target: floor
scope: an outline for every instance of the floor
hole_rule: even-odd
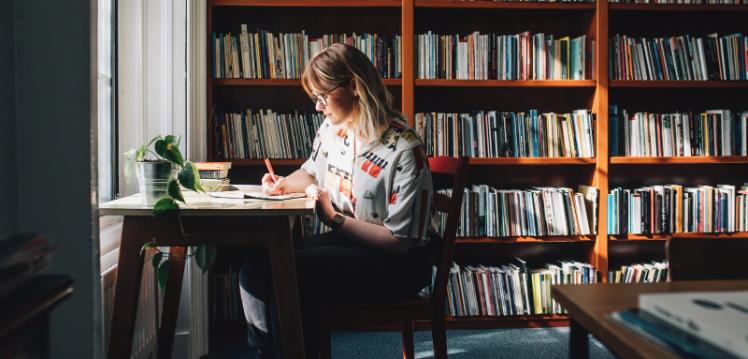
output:
[[[543,328],[537,329],[466,330],[448,331],[448,353],[450,358],[479,359],[483,358],[540,359],[568,359],[568,328]],[[336,359],[351,358],[361,359],[386,358],[402,358],[400,334],[395,332],[339,332],[332,335],[332,357]],[[210,359],[227,358],[255,359],[256,355],[252,354],[241,336],[234,334],[216,340],[215,348],[211,349]],[[433,358],[430,331],[420,331],[415,333],[415,350],[416,358]],[[593,338],[590,342],[590,359],[611,359],[616,358],[600,343]]]

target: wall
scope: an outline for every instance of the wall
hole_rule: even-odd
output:
[[[13,62],[13,2],[9,0],[0,0],[0,7],[0,166],[3,170],[4,175],[0,176],[0,237],[16,231],[16,205],[17,201],[16,190],[17,183],[15,174],[17,170],[15,134],[16,130],[14,109],[15,109],[13,90],[14,83],[13,78],[14,73]]]
[[[52,257],[52,265],[48,272],[69,274],[74,280],[74,295],[55,310],[52,317],[51,350],[52,358],[85,358],[100,357],[100,302],[98,244],[96,236],[98,219],[94,220],[96,151],[92,143],[96,136],[95,117],[96,109],[93,60],[95,44],[95,2],[91,0],[46,1],[42,0],[20,0],[14,2],[15,66],[15,88],[17,128],[18,194],[18,229],[40,231],[47,234],[60,248]]]

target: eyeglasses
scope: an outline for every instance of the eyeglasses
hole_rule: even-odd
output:
[[[339,85],[338,85],[324,94],[318,95],[320,96],[314,95],[310,96],[310,98],[314,103],[316,107],[317,102],[318,103],[319,103],[323,106],[327,106],[327,101],[328,95],[341,86]]]

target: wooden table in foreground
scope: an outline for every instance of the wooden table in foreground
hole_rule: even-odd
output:
[[[612,312],[624,309],[638,307],[638,294],[647,293],[705,291],[744,290],[748,289],[748,280],[739,281],[688,281],[647,284],[604,284],[582,285],[556,285],[552,287],[552,297],[567,310],[571,318],[570,331],[570,358],[585,359],[589,357],[588,333],[592,334],[619,358],[645,358],[658,359],[681,358],[671,352],[613,321],[608,315]]]
[[[272,201],[211,198],[207,195],[183,191],[187,204],[180,203],[180,216],[185,233],[207,244],[218,246],[260,246],[268,249],[278,314],[280,336],[284,358],[304,358],[304,348],[297,288],[293,244],[291,231],[294,219],[299,216],[314,213],[314,200],[300,199],[281,201]],[[184,269],[185,240],[176,217],[157,218],[152,215],[152,207],[142,205],[138,194],[99,205],[99,214],[124,216],[123,229],[118,264],[108,358],[129,358],[131,354],[133,333],[137,309],[143,263],[140,251],[143,244],[155,239],[157,245],[171,247],[172,258],[163,299],[164,303],[158,335],[158,358],[170,358],[172,349]]]

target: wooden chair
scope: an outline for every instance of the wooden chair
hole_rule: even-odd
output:
[[[459,223],[464,189],[468,178],[468,158],[437,157],[428,159],[434,185],[434,194],[433,205],[436,210],[447,214],[446,227],[440,238],[432,243],[434,259],[437,270],[433,290],[429,298],[423,298],[419,296],[398,301],[338,306],[327,308],[322,315],[323,319],[320,348],[322,358],[330,358],[331,354],[330,332],[334,330],[348,330],[382,328],[399,328],[402,334],[403,346],[403,359],[414,359],[414,345],[413,338],[414,320],[430,320],[431,324],[435,359],[447,359],[445,313],[447,285],[457,229]],[[437,189],[452,189],[452,197],[437,193]]]
[[[672,281],[689,280],[748,279],[748,267],[745,262],[748,257],[748,238],[714,238],[710,239],[692,238],[673,238],[667,242],[666,247],[667,257],[670,268],[670,277]]]

